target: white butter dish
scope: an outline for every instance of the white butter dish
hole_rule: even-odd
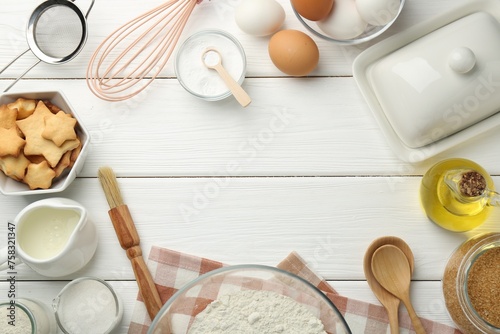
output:
[[[394,150],[401,159],[412,162],[424,160],[500,124],[500,1],[488,0],[472,2],[393,36],[373,46],[362,53],[355,60],[353,66],[354,77],[361,91]]]

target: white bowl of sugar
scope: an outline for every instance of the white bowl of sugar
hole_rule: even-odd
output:
[[[53,305],[58,326],[63,333],[74,334],[84,334],[88,333],[101,334],[107,334],[115,330],[121,321],[123,314],[123,306],[121,298],[117,295],[111,285],[103,280],[93,277],[82,277],[72,281],[65,286],[54,300]]]
[[[177,79],[186,91],[199,98],[209,101],[216,101],[224,99],[231,96],[231,92],[220,76],[215,70],[207,68],[202,61],[202,56],[205,51],[210,48],[214,48],[218,50],[221,55],[222,65],[235,81],[241,85],[245,79],[246,67],[246,56],[243,47],[235,37],[221,30],[204,30],[196,33],[187,38],[182,44],[177,52],[175,60],[175,68]]]

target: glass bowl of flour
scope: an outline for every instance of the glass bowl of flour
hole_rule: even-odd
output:
[[[291,273],[272,267],[257,265],[236,265],[215,270],[201,276],[186,285],[170,298],[157,315],[148,330],[148,334],[211,334],[234,333],[340,334],[351,334],[349,327],[335,305],[317,288],[303,279]]]
[[[218,50],[221,56],[222,65],[233,79],[241,85],[245,79],[246,69],[246,56],[243,47],[236,38],[222,30],[202,30],[188,37],[182,44],[177,52],[175,60],[175,70],[177,78],[180,83],[188,92],[197,97],[209,101],[216,101],[224,99],[230,96],[231,92],[219,74],[215,70],[207,68],[202,61],[202,56],[207,49],[212,48]]]

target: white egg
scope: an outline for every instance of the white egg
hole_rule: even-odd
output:
[[[285,12],[282,6],[274,0],[242,0],[235,11],[235,19],[236,23],[241,30],[251,35],[258,36],[265,36],[270,35],[278,31],[281,27],[285,19]]]
[[[362,18],[367,22],[372,25],[377,26],[381,26],[385,25],[393,20],[398,14],[401,3],[401,0],[355,0],[358,11]]]
[[[332,10],[326,18],[317,22],[318,27],[327,35],[336,39],[343,40],[354,38],[362,34],[367,26],[367,22],[363,20],[358,12],[354,0],[336,0]]]

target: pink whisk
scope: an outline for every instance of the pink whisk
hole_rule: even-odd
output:
[[[111,101],[120,101],[128,99],[138,94],[151,84],[160,73],[167,63],[176,45],[194,7],[204,0],[169,0],[163,4],[141,15],[120,27],[108,36],[97,48],[91,58],[86,73],[87,84],[93,94],[104,100]]]

